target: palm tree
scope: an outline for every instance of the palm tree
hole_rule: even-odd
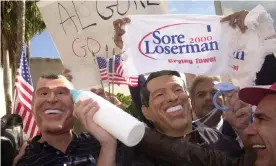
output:
[[[26,17],[25,24],[25,42],[27,46],[26,55],[29,61],[30,57],[30,50],[31,44],[30,46],[30,41],[34,36],[43,32],[46,28],[45,24],[38,7],[37,8],[36,2],[32,1],[26,1],[26,8],[25,19]]]
[[[24,9],[24,2],[15,2],[7,1],[5,2],[1,1],[2,12],[1,15],[1,23],[2,45],[3,43],[2,50],[3,60],[4,84],[4,88],[6,103],[6,110],[7,114],[11,113],[12,103],[12,75],[13,71],[15,71],[16,61],[17,57],[15,53],[19,51],[18,45],[19,46],[17,41],[19,38],[16,32],[20,30],[21,32],[18,33],[22,33],[22,30],[24,27],[20,29],[18,23],[24,23],[24,18],[19,21],[18,16],[24,17],[24,15],[23,11],[18,13],[19,9],[22,10],[22,4]],[[11,74],[10,67],[12,71],[12,73]]]
[[[1,32],[2,36],[1,55],[3,60],[4,78],[4,84],[6,103],[6,110],[7,114],[11,113],[12,93],[11,87],[13,87],[16,71],[19,65],[20,56],[25,42],[29,45],[29,41],[37,34],[43,32],[46,28],[43,20],[35,1],[28,1],[22,0],[20,1],[1,1]],[[27,56],[31,57],[28,50],[30,46],[28,46],[27,52]],[[9,69],[9,68],[11,68],[11,73]]]

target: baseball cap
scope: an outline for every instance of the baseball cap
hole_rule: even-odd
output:
[[[259,103],[266,95],[271,94],[276,94],[276,82],[270,86],[261,86],[249,87],[241,89],[239,93],[239,98],[243,101],[247,103],[252,105],[256,105],[256,107]]]

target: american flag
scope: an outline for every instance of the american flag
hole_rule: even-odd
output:
[[[98,68],[99,68],[100,75],[102,80],[106,80],[108,79],[107,68],[107,62],[105,58],[100,56],[97,56],[96,59]]]
[[[20,61],[20,66],[16,74],[15,85],[14,98],[13,113],[18,114],[21,116],[23,123],[23,130],[26,134],[29,139],[32,139],[34,135],[35,136],[39,134],[39,131],[35,121],[32,114],[31,109],[33,90],[32,81],[28,64],[26,56],[24,52],[23,51]]]
[[[122,64],[120,59],[120,55],[115,55],[115,63],[113,60],[114,58],[110,58],[109,61],[109,83],[112,84],[124,84],[129,85],[133,87],[137,87],[138,85],[138,76],[124,77],[122,76],[123,72],[123,69]],[[113,65],[115,66],[113,70]]]
[[[122,63],[120,61],[120,55],[115,55],[115,69],[114,67],[115,73],[116,73],[120,75],[121,77],[123,74],[123,70]]]

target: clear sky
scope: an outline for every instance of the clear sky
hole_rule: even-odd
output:
[[[176,14],[201,14],[214,15],[215,13],[215,9],[213,0],[209,1],[194,1],[196,0],[190,1],[176,1],[168,0],[168,5],[169,13]],[[35,36],[31,41],[31,57],[40,57],[55,58],[59,58],[59,55],[55,46],[54,42],[53,42],[49,33],[46,29],[42,34]]]

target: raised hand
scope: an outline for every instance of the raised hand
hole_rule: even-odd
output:
[[[131,20],[130,19],[126,17],[127,18],[119,19],[118,19],[113,22],[114,30],[115,28],[114,42],[117,47],[121,49],[123,48],[123,44],[122,37],[125,32],[125,30],[123,28],[124,25],[131,22]]]
[[[93,119],[94,114],[98,111],[100,107],[97,102],[92,100],[93,99],[86,99],[88,100],[80,101],[75,105],[75,106],[73,114],[76,118],[80,120],[82,124],[100,143],[102,147],[112,147],[116,146],[116,139],[112,136],[106,131],[94,122]]]
[[[221,19],[221,22],[227,22],[228,20],[230,27],[231,25],[234,29],[236,26],[237,25],[240,29],[243,34],[245,32],[247,28],[244,24],[244,21],[246,16],[249,12],[245,10],[242,11],[238,12],[236,12],[234,13]]]
[[[239,89],[235,89],[235,90],[226,94],[226,104],[231,107],[230,108],[229,110],[225,111],[223,117],[225,118],[223,119],[229,122],[229,123],[237,133],[241,139],[245,147],[246,145],[247,147],[247,135],[245,131],[245,129],[249,126],[252,113],[252,106],[240,100],[238,95],[239,91]]]

